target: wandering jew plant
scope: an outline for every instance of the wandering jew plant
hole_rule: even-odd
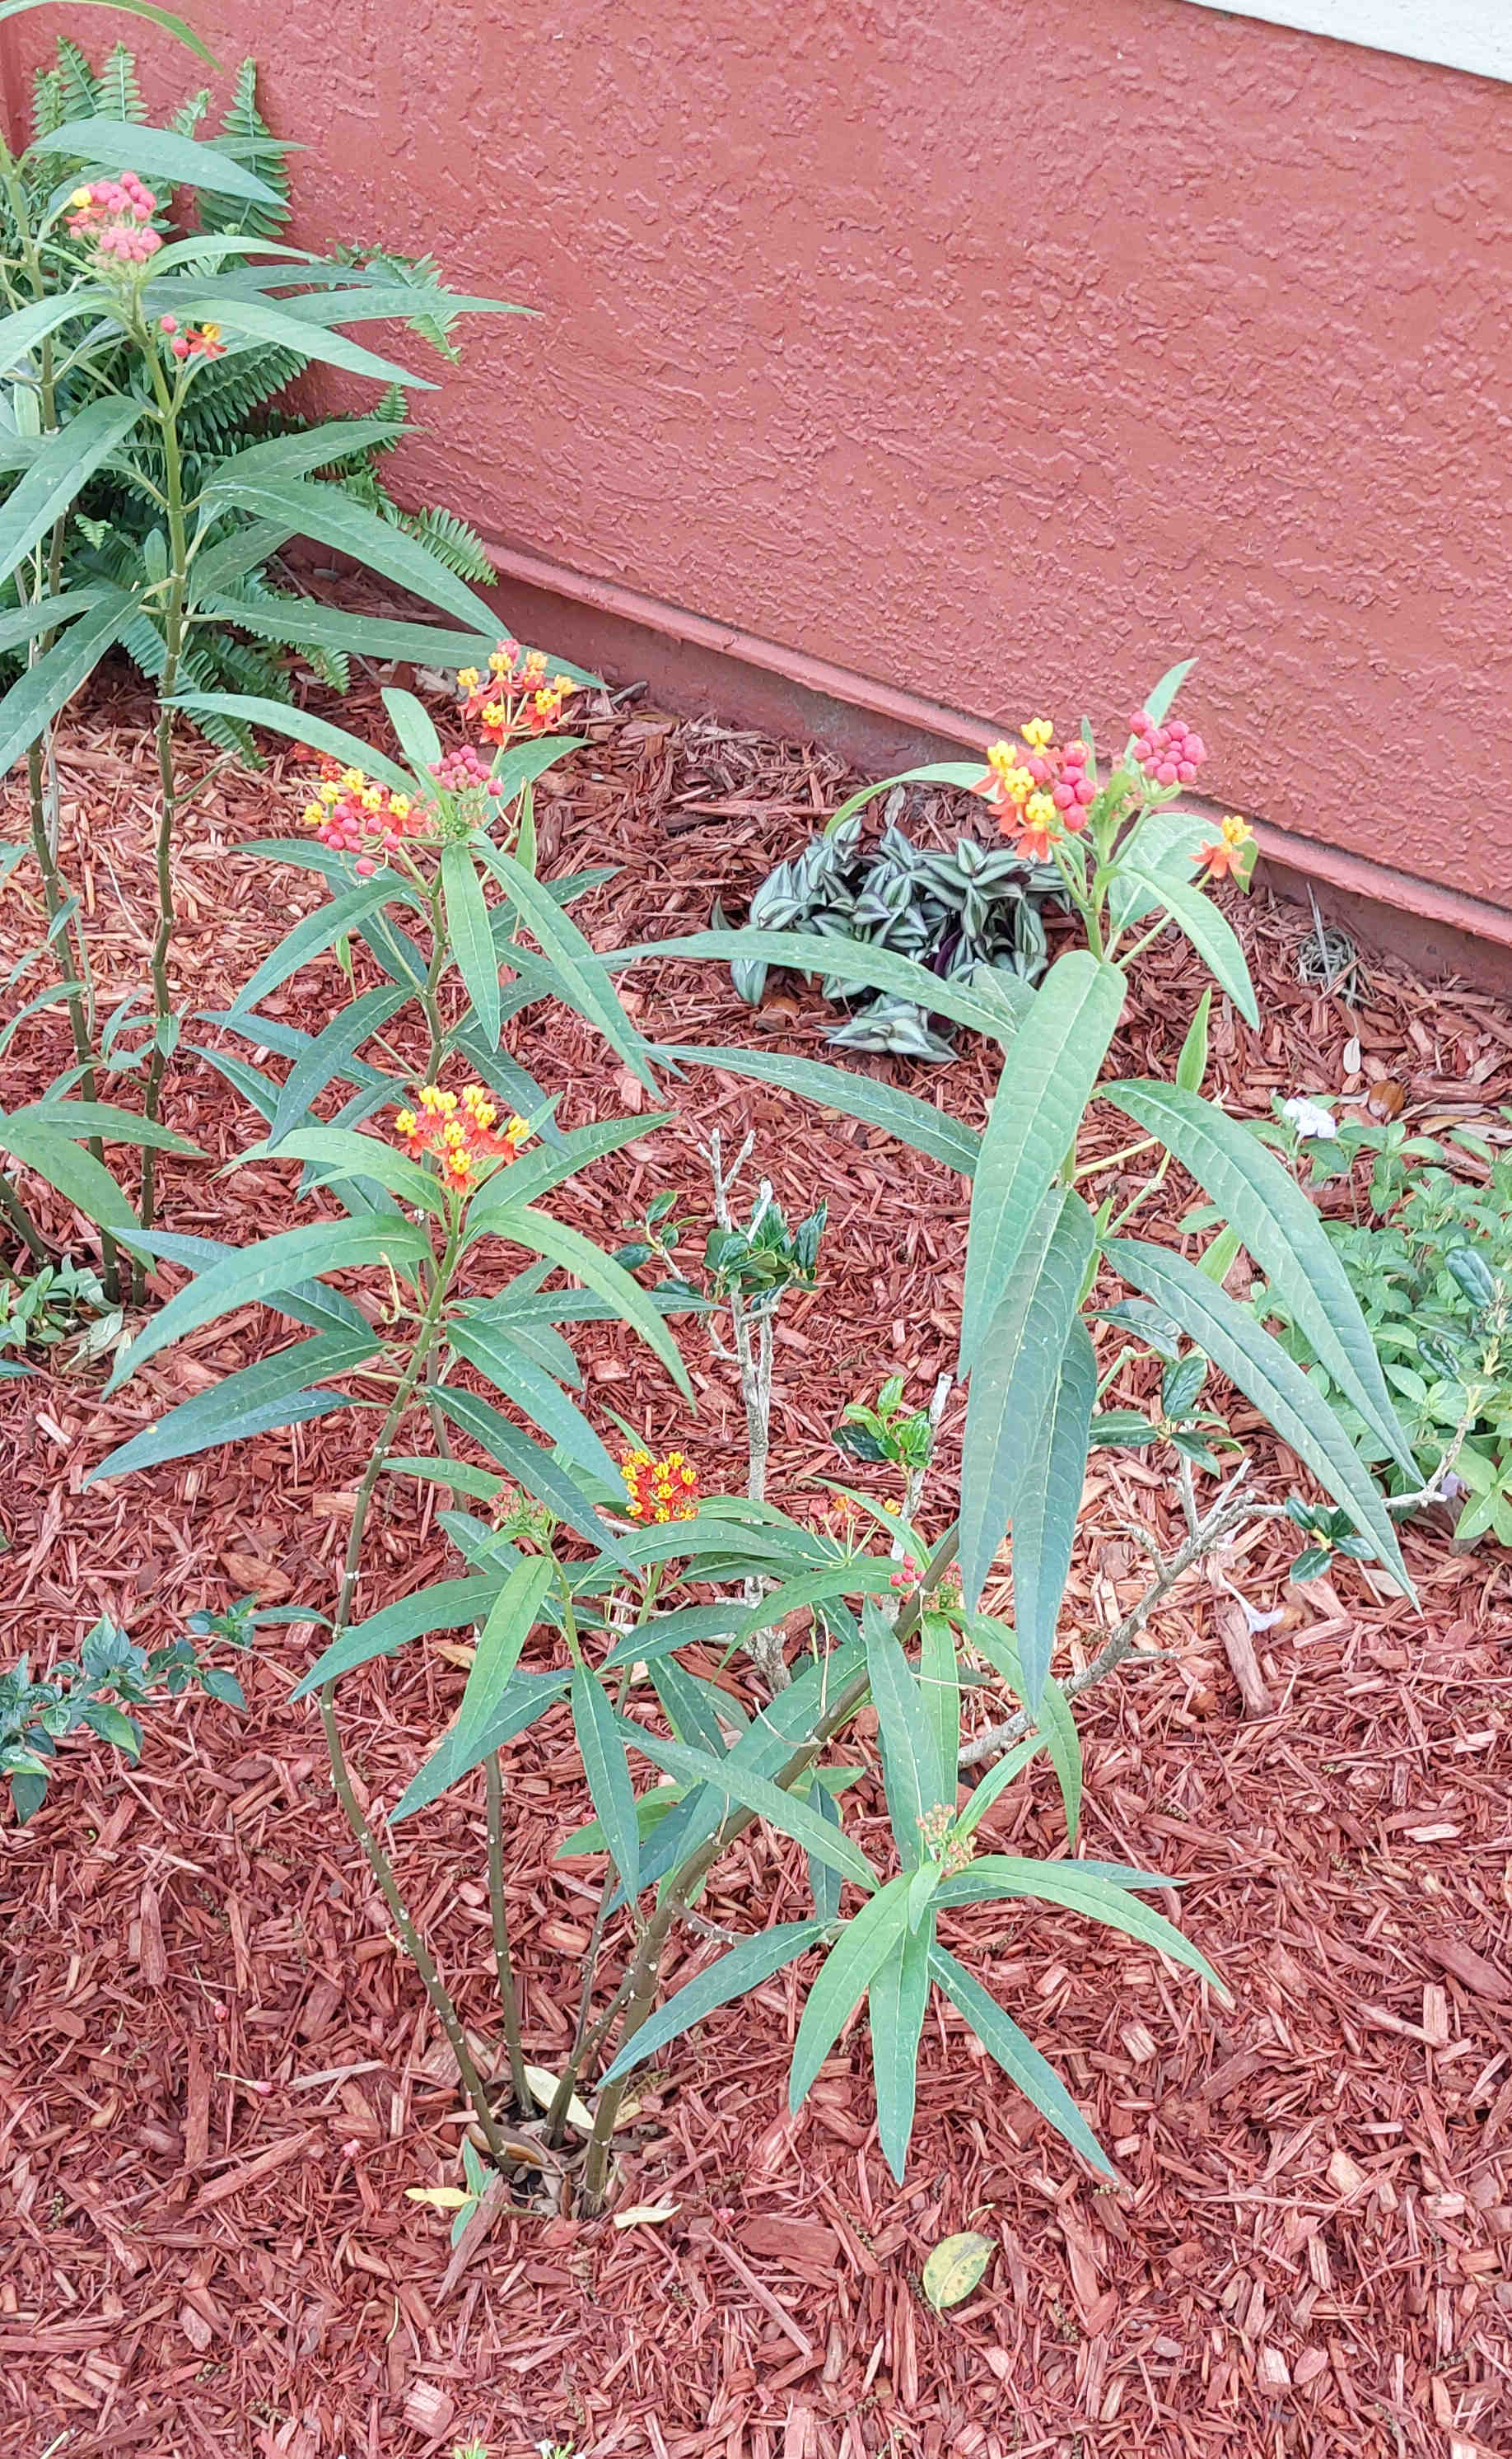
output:
[[[847,976],[980,1035],[1004,1062],[981,1132],[889,1083],[781,1054],[647,1045],[612,990],[616,974],[668,956],[826,969],[830,949],[802,934],[720,930],[597,956],[564,910],[580,883],[535,877],[528,781],[563,745],[528,734],[539,709],[507,646],[491,681],[463,677],[462,712],[497,741],[490,774],[441,747],[416,702],[387,695],[406,766],[308,724],[303,732],[338,768],[310,802],[317,843],[262,849],[324,872],[332,894],[260,969],[221,1023],[289,1061],[283,1083],[240,1060],[218,1061],[269,1123],[248,1158],[289,1158],[342,1211],[236,1251],[154,1232],[137,1243],[195,1272],[116,1365],[117,1385],[184,1335],[254,1299],[293,1317],[308,1336],[184,1403],[101,1463],[107,1477],[330,1410],[364,1409],[372,1424],[345,1561],[323,1650],[295,1694],[317,1698],[342,1804],[446,2030],[485,2143],[507,2164],[502,2087],[491,2090],[346,1762],[337,1708],[345,1676],[439,1629],[477,1632],[460,1708],[388,1818],[390,1829],[483,1770],[501,2021],[517,2123],[535,2105],[505,1926],[506,1745],[549,1713],[570,1716],[597,1819],[570,1847],[609,1856],[575,2043],[539,2125],[555,2138],[576,2105],[589,2133],[582,2197],[602,2199],[625,2078],[702,2017],[802,1957],[815,1959],[791,2062],[795,2109],[860,2000],[867,2002],[882,2148],[901,2175],[914,2122],[915,2057],[932,1991],[939,1988],[1049,2123],[1098,2171],[1108,2161],[1055,2070],[954,1951],[954,1914],[974,1902],[1032,1899],[1141,1939],[1221,1986],[1200,1950],[1142,1900],[1159,1876],[1098,1861],[978,1851],[985,1815],[1041,1751],[1053,1765],[1075,1845],[1082,1769],[1070,1697],[1124,1657],[1175,1579],[1259,1514],[1282,1512],[1212,1451],[1202,1359],[1247,1395],[1397,1585],[1411,1593],[1388,1508],[1338,1417],[1284,1349],[1222,1287],[1222,1238],[1241,1241],[1388,1458],[1414,1471],[1362,1314],[1312,1208],[1280,1160],[1201,1092],[1209,999],[1200,1003],[1173,1082],[1102,1076],[1135,964],[1161,931],[1185,930],[1235,1006],[1253,1022],[1256,1002],[1237,940],[1202,884],[1248,871],[1253,845],[1241,819],[1212,831],[1179,804],[1203,747],[1169,713],[1185,667],[1166,676],[1111,758],[1036,719],[987,760],[924,772],[981,792],[1015,843],[1056,867],[1087,943],[1060,956],[1037,990],[994,971],[945,980],[881,946],[850,947]],[[503,1020],[540,998],[575,1009],[643,1083],[713,1065],[843,1109],[960,1171],[972,1187],[957,1375],[968,1386],[959,1492],[932,1492],[931,1427],[901,1420],[895,1390],[848,1422],[905,1474],[904,1510],[850,1494],[808,1522],[763,1497],[702,1491],[688,1372],[663,1314],[680,1293],[653,1293],[552,1210],[554,1192],[668,1115],[615,1117],[569,1132],[500,1043]],[[1062,1686],[1050,1673],[1090,1445],[1106,1435],[1098,1354],[1106,1315],[1120,1336],[1146,1328],[1174,1362],[1155,1433],[1176,1461],[1186,1534],[1117,1630],[1091,1634],[1092,1664]],[[812,1910],[747,1934],[659,2006],[662,1954],[728,1846],[758,1821],[803,1848]],[[615,1459],[572,1395],[581,1380],[562,1326],[616,1316],[646,1343],[689,1408],[685,1432]],[[359,1616],[368,1517],[382,1481],[399,1476],[447,1488],[460,1572]],[[311,1039],[256,1011],[312,955],[361,942],[382,976]],[[1175,1162],[1203,1188],[1227,1229],[1200,1257],[1130,1230]],[[874,1708],[892,1846],[873,1860],[846,1829],[857,1711]],[[806,1627],[736,1697],[683,1655]],[[1116,1108],[1136,1132],[1120,1151],[1082,1157],[1082,1122],[1096,1103]],[[536,1258],[492,1297],[474,1295],[476,1262],[496,1242]],[[1011,1538],[1012,1624],[983,1604],[1003,1538]],[[621,1906],[631,1915],[623,1967],[599,1983],[605,1926]],[[383,1306],[361,1311],[326,1276],[368,1266]],[[1122,1205],[1107,1188],[1148,1154],[1148,1176]],[[984,1687],[1011,1712],[984,1728],[975,1702]],[[329,1123],[311,1108],[334,1082],[348,1089]],[[961,1771],[990,1763],[963,1799]]]

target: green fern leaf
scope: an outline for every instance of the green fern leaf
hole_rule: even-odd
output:
[[[214,143],[276,190],[284,202],[276,207],[248,200],[216,198],[200,193],[200,226],[204,231],[270,240],[276,238],[289,220],[289,181],[284,154],[271,142],[272,133],[256,105],[256,61],[244,58],[236,74],[232,95]]]
[[[136,57],[126,45],[118,42],[106,56],[97,83],[97,116],[137,124],[146,121],[147,113],[137,78]]]
[[[74,120],[96,116],[99,108],[99,90],[85,53],[67,37],[59,36],[57,43],[57,53],[54,73],[59,81],[63,105],[62,125]]]
[[[34,137],[50,136],[65,123],[68,116],[62,81],[55,68],[36,70],[33,74],[32,107],[32,129]]]
[[[208,88],[203,88],[184,98],[171,116],[169,125],[178,134],[191,138],[208,110],[211,96]]]
[[[422,542],[457,576],[467,581],[493,585],[498,577],[489,559],[477,532],[459,516],[442,508],[427,507],[416,513],[400,513],[396,524]]]

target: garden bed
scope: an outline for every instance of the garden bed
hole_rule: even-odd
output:
[[[1512,1818],[1505,1785],[1512,1577],[1497,1546],[1459,1554],[1430,1519],[1403,1530],[1423,1616],[1354,1574],[1289,1590],[1287,1542],[1268,1528],[1230,1576],[1286,1618],[1258,1643],[1270,1713],[1245,1716],[1200,1573],[1157,1614],[1154,1662],[1132,1662],[1083,1704],[1085,1851],[1170,1872],[1165,1908],[1222,1968],[1232,2012],[1139,1946],[1033,1908],[963,1915],[982,1976],[1060,2067],[1119,2165],[1103,2191],[987,2065],[953,2010],[929,2015],[908,2184],[897,2190],[878,2154],[862,2030],[852,2026],[795,2122],[784,2088],[800,1988],[793,1970],[682,2041],[632,2091],[620,2205],[677,2207],[628,2228],[522,2212],[458,2270],[441,2219],[405,2191],[454,2179],[459,2109],[448,2054],[330,1795],[314,1711],[287,1700],[315,1646],[309,1625],[263,1629],[243,1718],[198,1697],[157,1719],[135,1772],[77,1743],[32,1825],[0,1828],[0,1912],[10,1951],[0,2015],[0,2210],[13,2250],[0,2290],[0,2343],[20,2453],[274,2453],[396,2459],[479,2436],[492,2451],[868,2459],[885,2448],[937,2454],[1501,2450],[1512,2437],[1504,2353],[1512,2297]],[[0,1385],[5,1650],[68,1654],[102,1608],[151,1644],[202,1605],[324,1598],[364,1459],[341,1417],[82,1491],[88,1469],[160,1409],[284,1340],[276,1318],[255,1310],[210,1327],[102,1403],[97,1373]],[[810,1503],[844,1403],[897,1372],[920,1404],[955,1354],[966,1211],[962,1181],[884,1136],[774,1091],[701,1070],[674,1089],[675,1124],[572,1185],[572,1217],[607,1246],[662,1186],[706,1220],[699,1135],[750,1129],[789,1219],[829,1198],[820,1288],[782,1316],[773,1416],[773,1496]],[[622,866],[574,913],[598,948],[678,935],[732,910],[852,784],[824,756],[600,702],[588,746],[542,782],[542,872]],[[1259,987],[1263,1029],[1214,1019],[1210,1089],[1251,1114],[1279,1093],[1400,1085],[1413,1123],[1496,1125],[1512,1092],[1512,1022],[1498,1005],[1376,964],[1342,996],[1298,979],[1308,921],[1260,899],[1233,914]],[[233,847],[291,829],[299,796],[274,770],[227,773],[188,813],[178,850],[178,982],[207,1008],[221,1008],[319,887]],[[549,1859],[589,1810],[560,1712],[510,1748],[512,1912],[532,2058],[560,2059],[601,1865]],[[142,704],[101,691],[57,754],[113,995],[139,978],[149,932],[153,773]],[[397,1833],[399,1869],[476,2032],[495,2038],[478,1800],[465,1789]],[[621,1328],[587,1324],[575,1340],[596,1396],[658,1442],[684,1441],[714,1488],[741,1481],[745,1430],[734,1376],[689,1335],[699,1419]],[[655,1040],[822,1051],[829,1014],[799,986],[745,1008],[722,971],[662,963],[629,977],[629,1000]],[[1116,1621],[1144,1585],[1128,1524],[1175,1532],[1175,1495],[1138,1457],[1095,1454],[1061,1635]],[[373,1797],[391,1805],[461,1694],[457,1651],[420,1641],[344,1692],[356,1758]],[[293,1220],[291,1171],[272,1163],[226,1177],[170,1158],[161,1201],[171,1227],[241,1242]],[[1205,977],[1170,932],[1144,958],[1115,1049],[1122,1067],[1167,1074]],[[575,1017],[508,1028],[573,1125],[640,1098]],[[424,1499],[396,1486],[364,1583],[366,1610],[434,1579],[453,1557]],[[216,1072],[185,1051],[169,1072],[163,1117],[220,1163],[244,1150],[258,1124]],[[917,2293],[930,2246],[969,2226],[997,2243],[980,2289],[943,2319]],[[859,1061],[977,1124],[994,1073],[970,1038],[951,1066]],[[1048,1772],[994,1814],[993,1843],[1053,1853],[1065,1828]],[[66,1020],[47,1014],[25,1028],[8,1061],[6,1103],[31,1097],[69,1060]],[[801,1914],[801,1857],[764,1831],[746,1843],[779,1919]],[[310,1027],[329,1014],[330,958],[263,1007]],[[0,963],[36,935],[24,870],[6,884]],[[737,1853],[702,1908],[715,1924],[749,1926]],[[1277,1499],[1293,1471],[1241,1408],[1235,1422]],[[850,1797],[861,1841],[887,1825],[875,1785]],[[947,1468],[959,1445],[959,1396],[941,1428]],[[712,1952],[684,1931],[682,1979]]]

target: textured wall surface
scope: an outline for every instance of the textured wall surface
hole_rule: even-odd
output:
[[[1512,100],[1505,86],[1166,0],[854,0],[820,11],[780,0],[562,0],[543,14],[469,0],[186,0],[226,60],[255,51],[279,132],[300,138],[301,236],[433,248],[451,274],[542,311],[480,328],[404,473],[503,540],[979,716],[1123,712],[1171,657],[1202,652],[1188,707],[1214,749],[1213,790],[1278,824],[1512,906],[1505,812],[1512,800],[1512,555],[1504,508],[1512,417]],[[6,32],[19,48],[79,19],[60,7]],[[197,81],[150,35],[157,92]]]

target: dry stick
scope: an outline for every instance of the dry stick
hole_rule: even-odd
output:
[[[1283,1517],[1285,1506],[1257,1503],[1246,1491],[1225,1491],[1207,1518],[1188,1536],[1176,1554],[1159,1566],[1154,1581],[1091,1663],[1058,1686],[1068,1702],[1102,1681],[1133,1651],[1134,1646],[1154,1609],[1185,1573],[1250,1520]],[[1040,1722],[1026,1709],[976,1737],[960,1750],[958,1765],[965,1770],[998,1756]]]
[[[513,2091],[521,2117],[530,2117],[535,2106],[525,2070],[518,1994],[514,1973],[509,1937],[503,1864],[503,1784],[499,1753],[491,1751],[484,1761],[489,1899],[497,1991]],[[449,1461],[453,1458],[442,1407],[436,1398],[428,1398],[427,1407],[438,1458]],[[451,1487],[452,1509],[463,1509],[467,1499],[462,1488]],[[428,1357],[425,1373],[428,1391],[439,1384]],[[434,1074],[434,1061],[427,1069],[428,1078]]]
[[[392,1916],[403,1946],[414,1965],[453,2053],[459,2074],[494,2160],[501,2164],[506,2155],[505,2137],[498,2127],[454,2005],[430,1953],[410,1917],[391,1865],[358,1799],[347,1766],[335,1712],[336,1676],[323,1684],[318,1700],[334,1785],[345,1813]],[[430,1357],[442,1304],[455,1260],[457,1234],[454,1229],[444,1259],[437,1271],[411,1349],[357,1493],[338,1596],[332,1641],[348,1629],[368,1507],[395,1434],[411,1402]]]
[[[51,938],[68,903],[48,822],[43,744],[32,744],[27,755],[32,851],[42,874]],[[64,989],[83,1100],[93,1102],[96,1097],[94,1051],[82,983],[89,978],[88,948],[76,912],[70,929],[78,952],[81,979]],[[120,1295],[118,1251],[115,1238],[103,1224],[97,1224],[106,1294],[114,1302]],[[88,1139],[88,1149],[95,1160],[104,1165],[103,1142],[97,1136]],[[48,769],[52,764],[51,728],[46,738]],[[45,634],[40,645],[44,651],[52,637]]]
[[[765,1501],[769,1452],[774,1315],[780,1293],[758,1310],[748,1310],[741,1290],[733,1284],[728,1292],[732,1336],[746,1423],[748,1464],[746,1496],[756,1502]],[[712,1182],[716,1223],[723,1231],[734,1230],[728,1194],[754,1146],[754,1134],[746,1136],[727,1172],[723,1169],[720,1131],[712,1128],[706,1154]],[[751,1635],[745,1645],[770,1694],[789,1685],[781,1631],[766,1629]],[[749,1608],[760,1603],[765,1586],[754,1576],[745,1583],[745,1601]],[[710,1338],[717,1354],[728,1357],[710,1324]],[[751,1323],[758,1325],[757,1346],[752,1350]],[[761,1193],[769,1200],[771,1188],[764,1180]]]

